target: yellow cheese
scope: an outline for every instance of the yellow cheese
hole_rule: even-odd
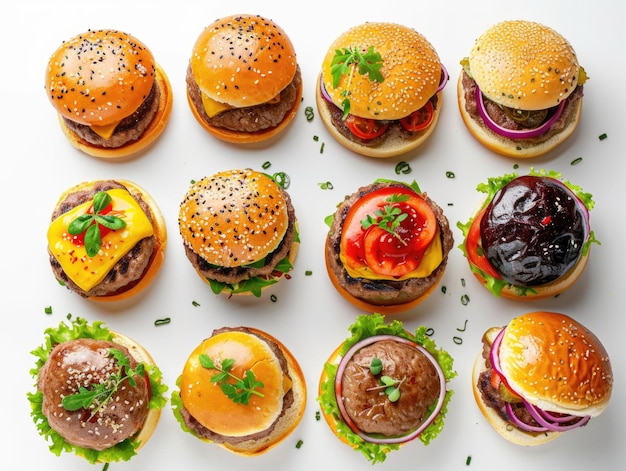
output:
[[[92,206],[92,201],[76,207],[54,220],[49,227],[47,235],[49,249],[64,271],[71,280],[84,291],[88,291],[101,282],[114,265],[142,239],[153,235],[153,228],[148,218],[134,198],[125,189],[113,189],[106,192],[112,197],[112,207],[115,215],[123,219],[127,223],[125,228],[106,233],[102,238],[101,250],[93,259],[87,255],[85,246],[75,244],[76,236],[69,234],[68,227],[75,218],[88,212]]]
[[[401,281],[413,278],[424,278],[430,275],[442,263],[443,255],[440,233],[438,229],[432,242],[424,253],[423,257],[418,266],[415,270],[401,277],[388,277],[380,275],[374,272],[365,264],[357,268],[353,268],[348,266],[345,261],[345,255],[340,252],[340,258],[349,275],[354,278],[363,278],[373,280],[388,280]]]
[[[120,121],[105,125],[100,126],[96,125],[92,125],[91,128],[94,132],[100,136],[105,139],[110,139]]]
[[[202,93],[202,101],[205,111],[209,117],[213,117],[222,112],[233,108],[232,106],[225,103],[222,103],[212,99],[206,95],[207,94]]]

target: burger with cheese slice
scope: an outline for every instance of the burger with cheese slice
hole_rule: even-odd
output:
[[[567,431],[581,427],[602,413],[608,405],[612,393],[613,377],[610,358],[604,346],[592,332],[577,321],[563,314],[551,312],[537,311],[522,315],[512,320],[507,326],[489,328],[482,337],[483,349],[476,359],[473,370],[473,389],[476,402],[486,419],[501,436],[513,443],[528,446],[540,445],[556,438]]]
[[[282,185],[288,180],[278,174],[272,176],[249,169],[223,171],[194,182],[183,199],[179,209],[179,229],[187,257],[198,274],[209,285],[215,294],[251,294],[259,298],[263,290],[281,280],[292,270],[300,242],[295,211],[289,195]]]
[[[339,345],[326,362],[320,378],[318,399],[325,419],[333,433],[342,441],[361,453],[374,464],[384,461],[388,453],[418,438],[426,446],[442,432],[449,402],[453,393],[447,386],[448,382],[457,375],[453,368],[453,359],[447,352],[437,347],[435,343],[427,334],[428,328],[421,326],[413,333],[406,330],[401,322],[397,320],[386,323],[382,314],[359,315],[349,329],[351,336]]]
[[[341,295],[353,305],[367,312],[398,313],[408,310],[420,303],[432,292],[442,278],[448,259],[448,255],[454,244],[453,235],[442,209],[420,189],[416,182],[409,184],[402,182],[381,179],[362,187],[339,204],[334,214],[325,219],[330,228],[325,243],[325,258],[328,274],[333,285]]]
[[[254,143],[268,140],[282,132],[294,119],[302,97],[302,78],[294,47],[284,30],[273,21],[258,15],[234,15],[219,19],[207,26],[196,40],[187,69],[187,97],[192,112],[202,127],[214,136],[224,141],[234,143]]]
[[[129,460],[146,444],[157,426],[162,409],[167,402],[165,395],[168,387],[161,383],[162,375],[153,359],[143,346],[123,334],[111,331],[101,322],[87,323],[86,319],[76,318],[69,325],[63,322],[45,330],[46,339],[44,344],[31,352],[37,359],[31,374],[36,380],[36,390],[27,394],[31,407],[31,416],[39,432],[50,444],[50,451],[58,456],[63,452],[72,452],[92,463],[106,463]]]
[[[136,295],[151,283],[163,263],[167,239],[166,225],[156,201],[145,190],[135,183],[125,180],[96,180],[79,184],[63,192],[53,211],[47,234],[49,258],[52,270],[59,283],[83,297],[100,301],[117,301]]]
[[[530,158],[545,154],[555,148],[573,133],[579,122],[582,108],[583,86],[587,79],[584,69],[580,66],[574,49],[566,39],[551,28],[538,23],[520,20],[512,20],[499,23],[491,27],[476,40],[468,56],[461,61],[463,68],[458,79],[457,90],[460,113],[469,131],[481,144],[502,155],[517,158]]]
[[[46,74],[46,91],[50,101],[58,113],[61,128],[72,145],[89,155],[105,158],[130,157],[144,150],[160,136],[169,120],[172,108],[172,91],[167,75],[157,63],[149,49],[135,37],[120,31],[104,29],[87,31],[64,42],[50,57]]]
[[[305,378],[295,357],[282,343],[268,333],[249,327],[225,327],[214,331],[210,337],[201,342],[188,357],[177,383],[179,389],[172,394],[171,400],[174,414],[183,430],[204,441],[218,445],[231,452],[245,456],[257,456],[282,443],[298,425],[303,415],[306,404],[306,389]]]
[[[408,27],[392,23],[368,22],[354,27],[340,35],[331,45],[323,60],[316,90],[317,107],[321,118],[331,135],[343,146],[364,156],[384,158],[407,153],[422,145],[433,132],[437,124],[442,104],[442,91],[448,80],[447,72],[434,48],[423,35]]]
[[[584,192],[582,188],[566,181],[559,172],[531,169],[528,175],[508,174],[487,181],[477,186],[477,190],[487,195],[478,211],[467,223],[456,223],[464,236],[464,241],[459,247],[467,258],[471,270],[478,280],[495,295],[517,300],[536,300],[558,295],[570,288],[581,275],[588,261],[591,242],[599,243],[590,227],[589,212],[594,206],[592,195]]]

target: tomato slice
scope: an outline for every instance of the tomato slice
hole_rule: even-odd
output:
[[[424,130],[432,123],[434,115],[434,107],[431,101],[428,101],[423,107],[404,118],[400,119],[400,122],[405,129],[410,132],[418,132]]]
[[[473,265],[481,270],[486,274],[496,279],[502,279],[502,276],[493,267],[483,253],[482,248],[480,245],[480,222],[487,208],[484,208],[476,214],[469,229],[465,244],[469,262]]]
[[[388,125],[380,121],[372,119],[358,117],[354,115],[350,114],[345,118],[345,123],[353,134],[360,139],[370,140],[378,137],[384,133],[388,127]]]

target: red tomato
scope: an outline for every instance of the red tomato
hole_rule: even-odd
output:
[[[492,277],[498,279],[502,279],[501,275],[495,270],[484,255],[480,246],[480,222],[486,209],[484,208],[476,214],[469,229],[467,237],[465,242],[468,259],[470,263]]]
[[[345,118],[345,123],[353,134],[359,138],[367,140],[370,140],[380,136],[386,131],[388,125],[380,121],[372,119],[362,118],[350,114]]]
[[[400,119],[400,122],[405,129],[410,132],[418,132],[424,130],[432,123],[434,114],[434,107],[431,101],[428,101],[423,107],[404,118]]]
[[[84,246],[85,231],[80,234],[73,236],[72,241],[73,244],[79,247]],[[100,230],[101,238],[103,238],[112,230],[104,226],[100,226]],[[98,214],[102,214],[102,215],[110,213],[113,209],[112,202]],[[87,211],[87,214],[93,214],[93,205],[91,205]],[[95,224],[94,220],[91,225]]]

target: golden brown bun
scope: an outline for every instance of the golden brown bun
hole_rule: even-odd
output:
[[[349,93],[350,105],[350,113],[360,117],[381,120],[394,120],[402,118],[423,107],[436,92],[439,86],[442,73],[441,62],[434,48],[426,38],[411,28],[391,23],[368,22],[354,27],[340,35],[330,46],[323,60],[321,68],[322,82],[335,105],[340,106],[345,97],[345,93]],[[336,89],[333,85],[331,65],[336,50],[347,48],[365,51],[370,47],[374,47],[374,52],[381,53],[383,66],[380,71],[384,78],[383,82],[373,82],[368,76],[357,73],[343,76]]]
[[[487,421],[500,436],[512,443],[524,446],[537,446],[548,442],[558,437],[562,433],[558,432],[532,433],[527,433],[511,425],[500,417],[495,410],[486,404],[478,387],[478,381],[480,373],[486,369],[485,362],[481,352],[477,356],[473,365],[472,376],[472,390],[477,406]]]
[[[342,135],[335,127],[332,123],[331,116],[324,99],[321,94],[320,88],[316,86],[316,100],[318,112],[322,121],[329,132],[340,144],[352,151],[365,156],[380,158],[387,158],[405,154],[421,146],[430,136],[436,127],[439,117],[442,104],[442,94],[438,93],[437,106],[433,112],[433,119],[430,125],[425,130],[413,134],[411,138],[386,139],[382,144],[374,146],[367,146],[351,140]]]
[[[277,248],[287,231],[289,220],[287,206],[281,187],[265,174],[248,169],[223,171],[195,182],[185,196],[179,210],[179,220],[183,242],[210,264],[225,267],[240,267],[260,260]],[[218,233],[228,236],[228,240],[219,238]],[[251,200],[256,204],[251,206]]]
[[[552,312],[537,311],[525,314],[512,320],[506,328],[499,351],[501,369],[510,387],[529,402],[545,410],[567,414],[598,416],[604,409],[610,400],[613,381],[611,363],[606,349],[597,337],[580,323],[566,315]],[[532,371],[532,381],[528,380],[529,371]],[[557,382],[555,378],[568,378]]]
[[[573,92],[578,83],[579,66],[575,51],[565,38],[551,28],[534,22],[517,20],[499,22],[487,30],[475,41],[468,58],[472,76],[486,97],[504,106],[516,109],[531,110],[541,110],[554,107]]]
[[[519,141],[502,136],[487,128],[482,121],[477,121],[467,112],[465,96],[462,84],[462,72],[457,80],[457,100],[460,113],[463,120],[467,128],[477,141],[492,151],[504,156],[516,158],[534,158],[545,154],[552,150],[562,143],[574,132],[578,125],[582,109],[582,100],[578,100],[576,110],[572,115],[568,125],[560,132],[555,134],[550,138],[540,142],[534,142],[530,145],[520,145]]]
[[[190,63],[193,76],[201,91],[212,99],[239,108],[257,105],[268,102],[279,94],[295,77],[297,66],[296,55],[293,45],[284,30],[271,20],[257,15],[233,15],[219,19],[205,28],[194,44]]]
[[[150,209],[152,218],[154,235],[156,242],[150,262],[141,279],[130,288],[117,293],[106,296],[91,296],[87,298],[96,301],[118,301],[130,298],[138,294],[146,288],[152,281],[160,269],[164,260],[167,243],[167,230],[165,221],[162,213],[154,198],[144,189],[136,183],[127,180],[117,179],[115,181],[125,186],[132,195],[139,195],[146,203]],[[94,181],[88,181],[77,185],[65,191],[58,200],[58,203],[62,201],[70,194],[93,186]]]
[[[250,456],[263,453],[282,442],[295,428],[302,418],[306,404],[306,385],[304,375],[295,357],[285,346],[270,334],[254,328],[247,327],[218,333],[202,342],[192,353],[186,363],[181,378],[181,399],[185,407],[194,418],[204,426],[216,433],[229,436],[244,436],[263,432],[274,424],[273,430],[269,434],[256,438],[252,437],[236,444],[224,443],[215,443],[234,453]],[[204,352],[212,358],[231,358],[235,360],[231,373],[242,378],[247,370],[252,370],[257,380],[263,382],[262,392],[264,397],[252,395],[248,405],[236,404],[209,380],[217,372],[202,367],[199,363],[198,356]],[[274,353],[263,339],[273,342],[281,350],[287,361],[289,379],[283,377],[283,372]],[[283,407],[283,397],[290,387],[293,392],[293,403],[281,414]]]
[[[60,114],[59,117],[59,123],[66,137],[70,142],[72,146],[87,154],[95,157],[111,159],[124,158],[128,158],[136,155],[147,149],[163,132],[169,120],[171,114],[173,102],[172,88],[168,78],[163,69],[157,64],[155,64],[156,72],[155,78],[160,91],[160,99],[157,111],[152,121],[139,140],[131,142],[120,147],[114,148],[107,148],[96,146],[84,140],[66,126]]]

